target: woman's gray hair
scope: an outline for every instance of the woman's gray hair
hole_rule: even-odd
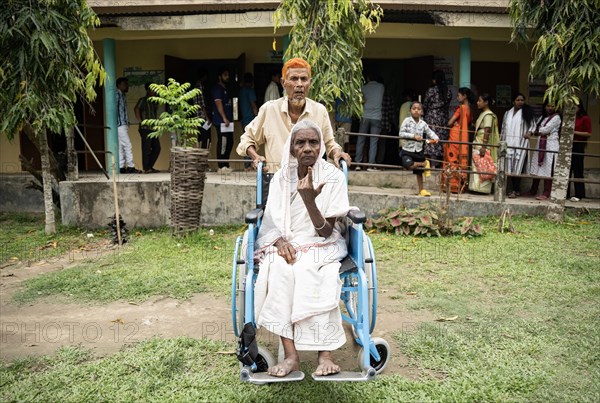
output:
[[[316,123],[311,120],[306,119],[298,122],[293,126],[290,135],[290,154],[294,155],[293,154],[293,148],[294,138],[297,133],[301,130],[313,130],[318,136],[321,143],[323,138],[321,129]]]

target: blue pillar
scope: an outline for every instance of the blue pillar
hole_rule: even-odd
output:
[[[464,87],[471,88],[471,38],[461,38],[459,42],[460,44],[460,60],[459,87]]]
[[[106,78],[104,92],[105,125],[109,128],[105,130],[105,147],[106,151],[110,151],[111,154],[107,153],[105,158],[107,170],[110,174],[112,171],[112,166],[111,155],[114,155],[116,169],[117,175],[119,172],[119,153],[117,123],[116,96],[116,63],[115,40],[110,38],[103,39],[104,65],[106,73]]]

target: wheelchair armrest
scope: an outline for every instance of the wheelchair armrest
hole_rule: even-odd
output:
[[[264,211],[263,209],[258,209],[258,208],[250,211],[246,214],[245,218],[245,222],[248,224],[257,224],[259,217],[260,219],[263,215]]]
[[[351,210],[347,213],[347,217],[351,219],[354,224],[363,223],[366,221],[366,217],[364,213],[359,210]]]

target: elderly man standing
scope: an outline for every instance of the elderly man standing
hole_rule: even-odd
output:
[[[260,161],[267,162],[272,166],[273,170],[277,169],[282,156],[284,144],[288,138],[293,125],[305,119],[309,119],[315,122],[322,132],[326,150],[326,154],[337,166],[341,157],[350,164],[351,159],[334,140],[333,131],[327,110],[324,106],[306,97],[311,85],[311,67],[305,60],[298,58],[292,58],[285,63],[282,71],[283,81],[286,96],[262,105],[256,118],[247,126],[236,150],[240,156],[249,156],[253,161],[253,165],[255,169]],[[258,148],[264,144],[266,158],[258,154]]]
[[[281,338],[285,359],[267,370],[271,376],[282,377],[300,368],[298,350],[318,351],[318,366],[314,374],[320,376],[333,374],[340,371],[340,367],[333,361],[331,353],[346,342],[339,305],[341,282],[338,275],[341,259],[347,255],[346,245],[338,219],[345,216],[349,209],[348,193],[344,174],[323,159],[325,147],[319,126],[310,120],[304,120],[294,126],[285,144],[280,169],[275,174],[271,183],[263,221],[258,234],[255,259],[259,259],[260,269],[255,286],[255,312],[258,326],[263,326]]]

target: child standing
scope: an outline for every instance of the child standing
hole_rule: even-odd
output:
[[[409,110],[411,115],[404,120],[401,126],[399,134],[402,148],[400,155],[402,162],[402,166],[406,169],[411,169],[416,176],[419,191],[418,195],[428,197],[432,194],[423,188],[423,168],[427,166],[424,150],[423,139],[431,143],[436,143],[439,139],[438,137],[421,118],[423,114],[423,108],[421,102],[413,101]]]

